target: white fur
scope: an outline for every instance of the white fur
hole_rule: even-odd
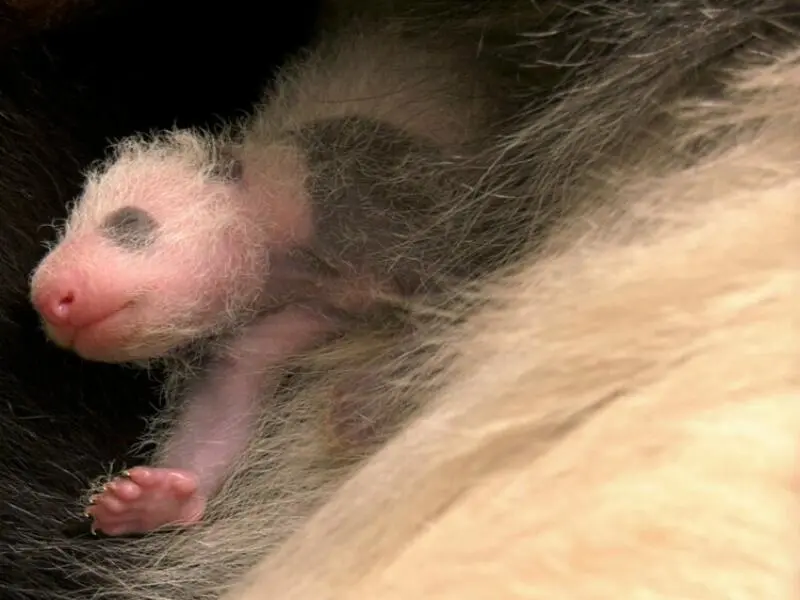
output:
[[[134,598],[320,599],[541,599],[769,600],[795,597],[798,548],[797,456],[800,427],[800,303],[800,104],[800,55],[790,55],[744,74],[721,102],[691,104],[647,146],[629,150],[630,160],[608,168],[607,184],[584,195],[602,206],[581,215],[553,242],[549,255],[535,257],[480,290],[487,303],[460,327],[399,345],[375,332],[354,332],[336,345],[305,359],[319,379],[285,392],[286,403],[266,407],[265,436],[255,441],[234,477],[210,508],[208,523],[180,535],[163,534],[129,542],[125,552],[153,558],[143,569],[108,575],[119,579],[105,591]],[[409,408],[424,407],[395,438],[359,466],[358,456],[339,461],[318,429],[332,385],[375,363],[390,374],[385,394],[375,401],[397,409],[402,422]],[[423,343],[443,348],[412,377],[391,371]],[[714,151],[692,157],[685,152],[699,140],[714,142]],[[374,357],[393,350],[386,364]],[[229,589],[250,566],[250,573]]]
[[[648,227],[597,242],[583,234],[565,251],[508,277],[492,292],[495,302],[468,324],[446,386],[427,411],[357,473],[287,543],[266,558],[228,599],[413,598],[511,598],[774,599],[795,597],[799,542],[796,463],[800,430],[800,202],[800,109],[797,103],[800,68],[800,53],[748,74],[716,108],[696,107],[697,131],[715,136],[719,150],[689,166],[648,178],[645,194],[635,174],[612,181],[622,189],[613,201],[632,205],[622,223]],[[713,122],[734,127],[728,135],[708,129]]]

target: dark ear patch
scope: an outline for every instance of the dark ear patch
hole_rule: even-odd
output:
[[[158,223],[150,214],[143,210],[132,206],[127,206],[118,209],[107,216],[101,227],[103,235],[120,247],[131,250],[141,249],[151,244],[156,238]]]
[[[243,171],[243,167],[242,163],[235,154],[234,149],[230,146],[224,146],[218,149],[218,158],[211,171],[211,176],[226,182],[237,182],[242,179]]]

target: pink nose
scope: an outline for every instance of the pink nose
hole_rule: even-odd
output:
[[[65,275],[46,279],[37,283],[32,292],[32,303],[42,318],[53,327],[79,329],[100,321],[123,309],[125,301],[101,290],[91,290],[80,282],[80,278],[74,275]]]
[[[49,290],[42,293],[36,294],[33,299],[33,303],[36,309],[44,320],[53,325],[58,326],[71,325],[72,316],[75,311],[72,310],[75,305],[75,293],[71,290]],[[80,312],[80,307],[78,304],[78,312]]]

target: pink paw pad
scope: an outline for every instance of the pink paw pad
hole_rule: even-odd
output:
[[[136,467],[106,484],[102,492],[93,496],[86,514],[93,519],[92,529],[112,536],[147,532],[168,525],[187,525],[200,522],[205,506],[205,499],[198,493],[196,477],[190,472],[176,469],[141,467]]]

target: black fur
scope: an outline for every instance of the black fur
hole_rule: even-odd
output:
[[[91,561],[117,566],[124,580],[125,541],[65,536],[63,529],[88,478],[97,474],[106,460],[121,456],[139,430],[135,419],[152,399],[144,376],[109,366],[86,365],[44,343],[24,296],[25,275],[39,254],[40,224],[63,214],[63,203],[75,193],[76,167],[101,156],[108,138],[155,126],[198,125],[247,107],[265,81],[254,56],[268,62],[267,41],[279,38],[293,12],[309,11],[300,3],[281,3],[275,30],[265,33],[264,3],[234,0],[216,6],[192,1],[121,0],[73,25],[6,51],[0,62],[0,215],[0,280],[4,293],[0,312],[9,322],[0,322],[0,481],[0,597],[11,600],[60,598],[81,590],[87,598],[99,586],[112,586],[91,574]],[[534,130],[523,149],[510,144],[501,157],[491,156],[492,176],[480,179],[479,202],[469,208],[485,216],[464,219],[488,224],[483,243],[506,243],[513,211],[520,210],[520,227],[529,227],[530,199],[543,206],[560,206],[560,191],[576,182],[591,183],[592,174],[636,136],[647,135],[668,100],[701,90],[713,91],[715,80],[733,55],[795,40],[800,11],[792,0],[627,0],[596,2],[567,1],[531,4],[530,11],[541,11],[542,26],[508,53],[528,63],[541,87],[531,91],[531,108],[523,123]],[[500,227],[492,229],[490,211],[496,211]],[[54,565],[70,565],[68,571],[54,571]]]
[[[446,154],[431,141],[416,137],[392,125],[365,117],[350,116],[321,120],[305,126],[296,135],[304,150],[310,173],[307,183],[317,232],[313,245],[319,259],[337,269],[353,269],[380,278],[390,278],[403,294],[415,293],[429,274],[422,269],[434,269],[446,243],[444,231],[436,228],[436,220],[442,217],[442,200],[454,194],[458,179],[447,176]]]
[[[520,62],[538,84],[531,92],[530,108],[517,125],[527,130],[500,154],[491,156],[493,174],[483,180],[489,187],[502,181],[501,202],[508,206],[510,196],[519,198],[520,211],[529,212],[528,199],[532,194],[540,211],[545,214],[532,221],[534,230],[556,222],[566,208],[562,191],[577,184],[591,187],[611,156],[624,155],[626,147],[642,147],[642,137],[649,135],[658,124],[669,101],[699,93],[714,94],[732,61],[746,57],[757,61],[759,53],[797,43],[800,24],[800,6],[788,0],[766,0],[760,3],[747,0],[630,0],[593,2],[571,0],[536,4],[542,19],[540,28],[523,37],[509,54]],[[530,231],[531,240],[546,239],[538,231]],[[519,219],[520,227],[530,227],[531,220]],[[510,235],[508,230],[498,230],[495,235]]]
[[[146,372],[109,365],[89,364],[47,342],[27,298],[27,278],[55,233],[46,225],[66,215],[65,205],[77,195],[84,167],[102,158],[110,141],[140,131],[178,126],[214,126],[249,109],[258,98],[273,68],[308,38],[315,9],[313,1],[283,4],[273,26],[263,16],[264,4],[245,0],[202,3],[186,0],[100,0],[95,7],[77,11],[73,20],[35,34],[22,35],[21,22],[15,40],[0,39],[0,354],[0,597],[4,600],[54,599],[95,588],[100,584],[89,570],[65,572],[56,564],[97,562],[124,567],[123,540],[105,540],[86,535],[80,520],[82,495],[91,479],[103,474],[111,460],[123,460],[158,398]],[[0,20],[5,25],[15,14],[0,2]]]

